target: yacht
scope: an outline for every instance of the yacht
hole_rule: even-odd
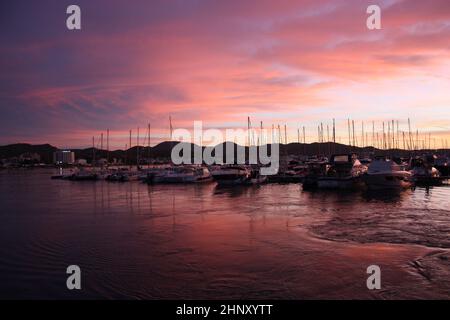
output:
[[[435,159],[434,166],[440,173],[442,177],[450,177],[450,159],[444,156],[440,156],[442,157],[437,157],[437,159]]]
[[[412,172],[405,170],[404,166],[400,165],[394,161],[389,159],[384,158],[380,158],[372,161],[369,167],[367,173],[363,177],[363,179],[368,188],[373,189],[405,188],[411,187],[413,183],[412,176]]]
[[[434,166],[435,156],[424,156],[422,157],[411,158],[410,166],[413,176],[413,180],[416,184],[430,186],[443,184],[442,183],[444,179],[441,176],[440,172]]]
[[[81,168],[74,173],[68,178],[69,180],[80,181],[89,181],[98,180],[98,178],[99,178],[97,173],[93,171],[89,171],[81,167]]]
[[[106,180],[114,182],[123,182],[134,181],[138,180],[139,176],[139,174],[137,171],[133,171],[129,170],[120,169],[110,174],[106,177]]]
[[[347,154],[343,155],[333,155],[331,158],[328,169],[325,175],[318,178],[317,183],[318,188],[325,189],[347,189],[356,187],[362,183],[362,175],[367,171],[367,167],[361,164],[355,155],[350,155]]]
[[[156,170],[150,173],[147,180],[148,183],[194,183],[207,182],[212,180],[212,176],[208,168],[200,166],[172,166],[174,167],[165,168],[160,170]]]
[[[220,185],[233,185],[244,184],[249,180],[251,175],[251,171],[245,166],[241,165],[225,165],[223,166],[219,166],[212,170],[212,176],[216,182]]]

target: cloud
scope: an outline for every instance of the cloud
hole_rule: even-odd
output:
[[[365,10],[371,1],[349,0],[212,1],[208,0],[174,1],[134,1],[132,5],[121,1],[110,1],[106,4],[90,1],[78,1],[82,11],[82,30],[76,33],[65,30],[65,1],[45,1],[34,4],[19,0],[5,6],[2,28],[0,54],[0,104],[4,115],[0,121],[3,129],[1,142],[11,142],[22,135],[52,138],[49,142],[62,143],[68,139],[81,145],[86,136],[110,128],[119,133],[151,121],[156,134],[163,135],[167,132],[167,120],[170,113],[178,126],[191,126],[194,119],[214,124],[245,125],[246,116],[261,117],[268,122],[304,123],[312,127],[325,117],[361,117],[360,110],[352,101],[372,101],[367,117],[379,120],[389,104],[397,107],[390,116],[400,118],[412,108],[427,108],[427,102],[421,90],[424,81],[444,83],[431,91],[428,101],[438,104],[433,108],[444,108],[450,99],[444,87],[449,85],[450,2],[444,0],[416,1],[385,0],[379,2],[382,9],[382,31],[368,31],[365,25],[367,15]],[[444,120],[450,120],[450,115],[442,110]],[[380,100],[387,107],[373,107]],[[406,81],[410,90],[403,91]],[[358,91],[354,92],[355,84],[360,84]],[[79,142],[73,137],[80,134]]]

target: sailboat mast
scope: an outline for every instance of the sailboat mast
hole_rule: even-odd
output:
[[[408,127],[409,133],[408,131],[409,135],[409,148],[411,151],[412,147],[412,141],[411,126],[410,118],[408,118]]]
[[[352,120],[352,124],[353,136],[353,145],[356,146],[355,135],[355,131],[354,120]]]
[[[95,165],[95,138],[93,135],[92,139],[92,143],[93,155],[92,166],[94,169]]]
[[[259,140],[261,145],[265,144],[264,143],[263,138],[263,121],[260,121],[260,138]]]
[[[129,144],[127,152],[127,155],[130,150],[131,152],[132,136],[132,130],[129,130]],[[126,156],[128,157],[126,158],[129,158],[129,165],[131,171],[132,162],[131,164],[131,157]]]
[[[107,166],[109,163],[109,129],[107,129]]]
[[[137,151],[136,151],[137,153],[137,157],[136,162],[137,166],[137,170],[139,170],[139,126],[137,129],[137,140],[136,138],[137,144],[137,149],[136,147]]]
[[[172,141],[173,135],[172,137],[173,133],[172,120],[170,114],[169,116],[169,123],[170,137],[170,141]]]
[[[150,123],[148,123],[148,169],[150,166],[151,146],[151,139],[150,141],[151,137],[151,130],[150,132],[151,128]]]
[[[350,123],[350,119],[348,119],[348,144],[351,148],[351,136]]]

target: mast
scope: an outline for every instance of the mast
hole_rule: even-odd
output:
[[[376,122],[372,121],[372,143],[373,147],[377,147],[375,145],[375,123]]]
[[[285,144],[287,144],[287,126],[285,123],[284,127],[285,139]]]
[[[273,123],[272,125],[271,134],[272,140],[271,138],[271,143],[274,144],[274,139],[275,141],[274,134],[275,130],[274,125]]]
[[[348,136],[349,142],[348,144],[351,148],[352,143],[351,145],[351,136],[350,123],[350,119],[348,119]]]
[[[304,145],[303,146],[304,150],[304,154],[306,154],[306,143],[305,130],[305,126],[303,126],[303,141]]]
[[[107,129],[107,166],[109,163],[109,129]]]
[[[150,137],[151,137],[150,133],[151,127],[149,122],[148,125],[148,168],[150,167],[150,163],[151,149],[150,150],[151,146],[151,142]]]
[[[395,140],[395,129],[394,120],[392,120],[392,146],[395,150],[396,145]]]
[[[170,114],[169,117],[169,124],[170,136],[170,140],[171,142],[173,137],[173,133],[172,120]]]
[[[139,126],[137,129],[137,140],[136,138],[137,143],[136,147],[137,151],[136,150],[137,154],[137,160],[136,158],[137,169],[139,172]]]
[[[250,121],[250,117],[248,116],[247,126],[248,136],[248,147],[250,147],[251,139],[250,141],[251,137],[250,128],[251,126]]]
[[[400,149],[400,135],[399,124],[399,120],[396,121],[397,127],[397,149]]]
[[[354,120],[352,120],[353,135],[353,145],[356,146],[355,141],[355,131]]]
[[[320,137],[322,144],[324,141],[324,129],[323,124],[321,121],[320,128]]]
[[[411,151],[412,146],[412,142],[411,127],[410,118],[408,118],[408,122],[409,138],[409,148]]]
[[[333,117],[333,133],[332,131],[333,139],[333,143],[336,143],[336,129],[335,124],[335,120]]]
[[[405,133],[406,132],[402,131],[403,141],[403,149],[406,150],[405,134]]]
[[[101,134],[101,138],[100,153],[100,158],[102,158],[103,152],[103,131]],[[103,161],[101,164],[101,168],[103,169]]]
[[[263,139],[263,121],[260,121],[260,142],[261,146],[264,144]]]
[[[279,123],[278,126],[278,144],[281,144],[281,128]]]
[[[127,151],[127,156],[128,154],[128,153],[131,149],[132,141],[132,130],[129,130],[129,147]],[[131,171],[132,162],[131,164],[131,157],[126,156],[128,157],[126,158],[129,158],[129,165]]]
[[[388,149],[391,149],[391,141],[390,132],[391,130],[390,125],[390,121],[387,121],[388,128],[387,135],[387,141]]]
[[[327,138],[328,152],[328,156],[330,156],[331,152],[330,136],[329,127],[328,123],[326,127],[327,129]]]
[[[363,149],[365,145],[365,140],[364,125],[364,121],[362,121],[362,145]]]
[[[93,155],[92,166],[94,169],[95,167],[95,138],[93,135],[92,140]]]

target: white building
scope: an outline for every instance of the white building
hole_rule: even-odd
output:
[[[75,162],[75,153],[69,150],[58,150],[60,151],[55,151],[53,154],[53,162],[56,164],[74,164]]]

